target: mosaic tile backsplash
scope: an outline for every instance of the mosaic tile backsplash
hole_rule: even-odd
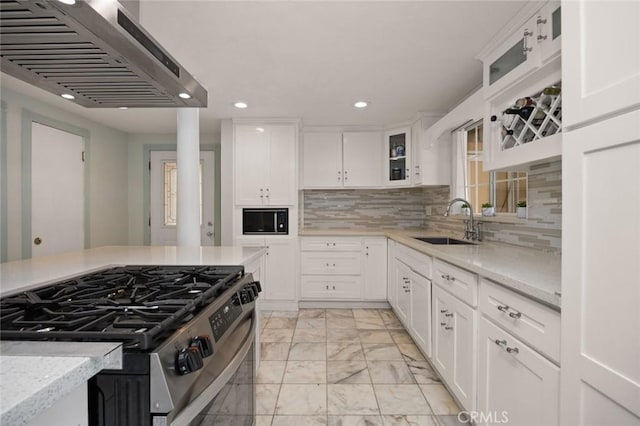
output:
[[[368,229],[372,228],[393,229],[425,228],[462,236],[464,225],[462,221],[442,216],[450,199],[450,186],[437,186],[399,189],[364,190],[302,190],[301,199],[302,206],[300,222],[303,227],[309,229]],[[561,161],[556,161],[532,166],[529,172],[528,192],[528,219],[513,220],[505,222],[483,221],[484,240],[501,242],[558,253],[561,247],[562,194],[561,189]]]

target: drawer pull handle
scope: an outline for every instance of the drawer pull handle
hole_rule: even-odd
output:
[[[449,280],[450,276],[448,275],[443,275],[445,274],[441,275],[441,279],[442,278],[446,280]]]
[[[446,323],[445,322],[441,322],[440,325],[442,326],[446,326]]]
[[[326,286],[326,290],[329,290],[329,286],[327,284]]]
[[[507,305],[499,305],[498,304],[497,309],[502,312],[507,313],[507,312],[509,308]]]
[[[445,330],[451,330],[454,328],[450,326],[446,326],[445,328],[444,326]]]
[[[450,276],[449,280],[454,282],[456,280],[454,276]]]
[[[452,313],[447,313],[446,312],[445,317],[452,317],[455,315]]]
[[[494,341],[496,345],[501,346],[505,345],[507,344],[506,340],[501,340],[497,339]]]
[[[408,287],[406,290],[405,288],[405,293],[410,293],[410,289]]]
[[[336,289],[335,286],[336,285],[332,286],[332,289],[335,290]]]
[[[442,313],[446,313],[447,311],[447,309],[443,309],[439,311]]]
[[[517,319],[521,318],[522,314],[519,312],[510,312],[509,315],[512,318]]]
[[[337,266],[335,265],[337,264],[333,263],[333,267]]]
[[[507,346],[506,351],[511,354],[513,353],[517,354],[519,353],[519,349],[517,347],[513,347],[513,348],[508,347]]]

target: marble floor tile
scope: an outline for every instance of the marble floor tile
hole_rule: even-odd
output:
[[[404,361],[367,361],[368,366],[371,379],[374,384],[414,384],[415,382],[412,374]]]
[[[362,347],[359,343],[327,343],[327,359],[336,361],[339,360],[343,361],[364,360],[365,358]]]
[[[333,319],[348,318],[353,319],[353,311],[350,309],[326,309],[326,318],[329,319]]]
[[[324,318],[299,318],[297,324],[297,328],[306,329],[324,329],[326,326],[326,322]]]
[[[289,353],[288,359],[294,361],[323,361],[327,359],[327,343],[317,343],[295,342],[291,346]]]
[[[291,344],[289,343],[282,343],[269,342],[265,343],[261,343],[260,356],[262,360],[287,360]]]
[[[298,311],[271,311],[271,318],[275,317],[286,318],[297,318],[298,316]]]
[[[328,425],[331,426],[382,426],[384,425],[382,417],[378,416],[359,416],[355,415],[339,416],[334,416],[330,415],[328,418]]]
[[[255,424],[255,426],[271,426],[273,418],[273,416],[261,415],[256,415]]]
[[[398,319],[393,319],[391,320],[383,320],[385,325],[387,329],[393,329],[404,330],[404,326],[402,324]]]
[[[439,426],[434,417],[430,416],[399,415],[384,415],[383,418],[384,426]]]
[[[426,361],[422,353],[415,344],[397,344],[399,350],[402,354],[404,358],[407,362],[414,361]]]
[[[295,361],[289,360],[286,365],[286,369],[284,375],[283,383],[296,383],[300,384],[323,383],[327,383],[327,366],[326,361]]]
[[[256,383],[263,384],[278,384],[282,383],[284,373],[286,365],[286,361],[270,361],[262,360],[256,376]]]
[[[338,414],[348,415],[349,414],[379,415],[378,403],[372,385],[362,384],[329,384],[327,387],[327,407],[329,415]]]
[[[327,384],[282,384],[276,405],[275,414],[279,416],[282,415],[326,415],[327,411]]]
[[[273,311],[260,310],[259,315],[260,318],[263,319],[267,319],[271,316],[272,312]]]
[[[388,330],[394,342],[398,344],[414,344],[413,340],[409,334],[403,329],[402,330],[390,329],[392,330]]]
[[[296,328],[297,318],[289,318],[275,317],[271,317],[266,324],[266,328],[273,329],[292,329]]]
[[[262,332],[260,338],[261,342],[276,342],[278,343],[291,342],[294,333],[294,329],[275,329],[265,328]]]
[[[409,369],[413,375],[415,379],[418,384],[427,384],[438,383],[442,382],[429,363],[425,361],[408,361],[407,364]]]
[[[359,360],[357,361],[327,361],[327,382],[331,384],[371,384],[371,379],[368,370],[366,361]]]
[[[385,330],[359,330],[359,335],[361,343],[394,343],[390,333]]]
[[[397,385],[384,385],[374,385],[375,392],[380,408],[382,414],[407,415],[428,415],[432,413],[418,385],[401,384]]]
[[[397,345],[393,344],[362,344],[366,360],[382,360],[399,361],[403,360],[403,356],[398,349]]]
[[[397,317],[394,312],[390,309],[378,309],[378,312],[380,316],[385,322],[388,320],[393,320],[397,319]]]
[[[293,341],[296,342],[319,343],[323,343],[327,341],[327,330],[324,328],[297,328],[293,336]]]
[[[301,319],[323,319],[326,317],[326,313],[324,309],[300,309],[298,312],[298,318]]]
[[[380,313],[379,313],[377,309],[353,309],[353,315],[356,320],[360,319],[369,318],[381,319]]]
[[[434,416],[437,420],[440,426],[453,426],[468,425],[472,423],[468,419],[464,420],[463,418],[456,415],[437,415],[439,416]]]
[[[351,317],[332,317],[327,313],[326,325],[328,329],[356,329],[356,321]]]
[[[273,415],[275,410],[276,402],[278,397],[281,384],[256,384],[256,415]]]
[[[439,415],[456,415],[459,413],[460,409],[447,390],[442,384],[431,384],[429,385],[420,385],[421,390],[432,409],[434,414]]]
[[[327,425],[327,417],[324,415],[318,415],[296,416],[289,415],[285,416],[274,416],[272,426],[323,426]]]
[[[355,323],[356,321],[356,328],[360,329],[371,330],[386,330],[386,327],[384,323],[381,318],[377,317],[365,317],[361,318],[356,318]]]
[[[359,334],[357,329],[353,328],[337,328],[333,329],[327,329],[327,342],[342,342],[359,343]]]

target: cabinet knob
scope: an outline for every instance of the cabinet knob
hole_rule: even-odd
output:
[[[501,346],[505,345],[507,344],[506,340],[501,340],[497,339],[494,341],[496,345]]]
[[[451,330],[454,328],[450,326],[445,326],[445,328],[444,326],[445,330]]]
[[[443,309],[439,311],[442,313],[446,313],[447,311],[447,309]]]
[[[336,285],[332,286],[332,289],[335,290],[335,286]]]
[[[507,347],[506,350],[509,353],[513,353],[517,354],[519,353],[519,349],[516,347],[512,347],[514,348]]]
[[[327,284],[326,286],[326,290],[329,290],[329,286]]]
[[[509,315],[512,318],[517,319],[521,318],[522,314],[520,312],[514,311],[516,312],[510,312]]]
[[[498,304],[497,309],[502,312],[507,313],[508,309],[509,309],[508,305],[499,305]]]
[[[446,312],[445,317],[452,317],[455,315],[452,313],[447,313]]]

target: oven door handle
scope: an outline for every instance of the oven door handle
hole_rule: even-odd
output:
[[[171,423],[171,426],[188,426],[199,413],[212,401],[222,388],[236,372],[239,367],[245,358],[255,340],[256,328],[256,314],[254,310],[252,317],[252,325],[245,341],[236,353],[231,361],[214,381],[197,397],[186,406],[175,418]]]

